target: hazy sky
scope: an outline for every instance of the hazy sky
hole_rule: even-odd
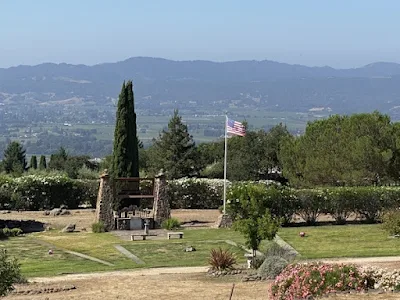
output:
[[[328,65],[336,67],[355,67],[378,61],[400,62],[400,40],[399,36],[400,22],[400,1],[396,0],[346,0],[316,1],[298,0],[289,1],[281,0],[269,1],[263,0],[87,0],[0,0],[0,68],[23,64],[36,64],[44,62],[61,62],[89,64],[118,61],[134,56],[148,56],[182,60],[201,59],[219,61],[250,59],[265,59],[309,65]]]

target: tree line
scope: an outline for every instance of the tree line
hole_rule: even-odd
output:
[[[389,116],[376,112],[346,116],[338,115],[308,123],[304,135],[298,136],[292,135],[283,123],[266,130],[248,131],[244,137],[233,136],[228,139],[227,171],[228,179],[232,181],[272,179],[298,187],[329,186],[349,186],[383,184],[398,181],[400,174],[400,124],[391,121]],[[163,170],[170,179],[186,177],[223,178],[224,168],[224,138],[219,139],[213,142],[196,144],[178,110],[175,110],[167,126],[153,141],[152,145],[145,149],[137,136],[136,119],[132,81],[123,84],[118,103],[113,154],[104,158],[100,165],[91,163],[88,156],[72,156],[62,147],[46,161],[46,157],[41,156],[39,162],[36,156],[32,156],[30,164],[26,163],[24,148],[16,141],[10,143],[4,152],[4,158],[0,165],[1,172],[20,174],[28,169],[59,170],[66,172],[72,179],[89,174],[92,178],[94,173],[82,172],[82,168],[96,172],[107,167],[117,177],[138,176],[151,177]]]

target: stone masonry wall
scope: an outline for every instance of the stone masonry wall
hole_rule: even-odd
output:
[[[100,178],[100,183],[97,200],[95,222],[102,221],[108,231],[115,229],[115,225],[113,213],[113,209],[114,195],[113,189],[109,175],[105,172]]]
[[[161,173],[161,174],[157,175],[155,179],[154,195],[153,212],[154,223],[155,227],[161,227],[161,223],[165,220],[171,217],[171,213],[167,189],[168,188],[165,175]]]

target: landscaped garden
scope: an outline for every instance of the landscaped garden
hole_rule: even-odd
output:
[[[231,245],[225,241],[231,241],[243,246],[243,237],[238,233],[229,229],[186,229],[184,239],[133,241],[124,241],[110,233],[104,233],[98,234],[86,232],[68,233],[62,233],[56,230],[12,238],[0,242],[0,248],[6,248],[14,256],[18,258],[23,275],[28,277],[45,276],[51,276],[69,273],[79,273],[97,271],[108,271],[112,270],[157,267],[207,266],[211,249],[221,247],[229,250],[236,255],[238,263],[245,264],[245,252],[241,247]],[[137,264],[116,249],[114,245],[120,245],[138,257],[145,264]],[[111,266],[100,263],[71,254],[66,251],[72,251],[108,262]],[[190,246],[194,247],[196,251],[190,252],[184,252],[185,248]],[[47,253],[51,248],[52,254]],[[266,242],[263,247],[268,247]]]

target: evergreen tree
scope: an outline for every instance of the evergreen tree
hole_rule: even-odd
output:
[[[12,141],[5,150],[4,152],[3,167],[7,174],[8,173],[21,173],[26,170],[27,164],[26,162],[25,151],[19,142],[15,141]]]
[[[66,164],[66,162],[68,158],[68,154],[64,147],[60,147],[58,151],[50,156],[49,167],[50,169],[61,170],[65,170]]]
[[[170,120],[168,126],[168,130],[163,130],[158,139],[154,141],[154,144],[149,152],[150,160],[149,158],[149,163],[153,172],[158,172],[162,167],[166,172],[169,178],[179,178],[187,176],[193,176],[198,175],[198,165],[195,160],[197,152],[193,138],[188,132],[188,126],[182,123],[182,119],[177,110],[175,110],[173,116]]]
[[[116,123],[114,135],[114,143],[112,169],[112,175],[115,177],[139,177],[139,160],[138,143],[136,121],[136,114],[134,108],[134,98],[132,81],[128,81],[127,83],[124,82],[120,93],[116,115]]]
[[[37,169],[37,158],[34,154],[31,158],[30,163],[30,169]]]
[[[40,158],[39,165],[39,170],[45,170],[47,167],[46,157],[43,154]]]
[[[333,115],[326,119],[308,123],[305,134],[300,137],[284,139],[281,145],[280,154],[284,174],[293,184],[301,186],[326,185],[354,185],[377,184],[382,181],[387,181],[392,175],[394,180],[399,180],[395,170],[398,158],[396,142],[395,127],[391,122],[389,116],[375,112],[367,114],[354,114],[350,116]]]

